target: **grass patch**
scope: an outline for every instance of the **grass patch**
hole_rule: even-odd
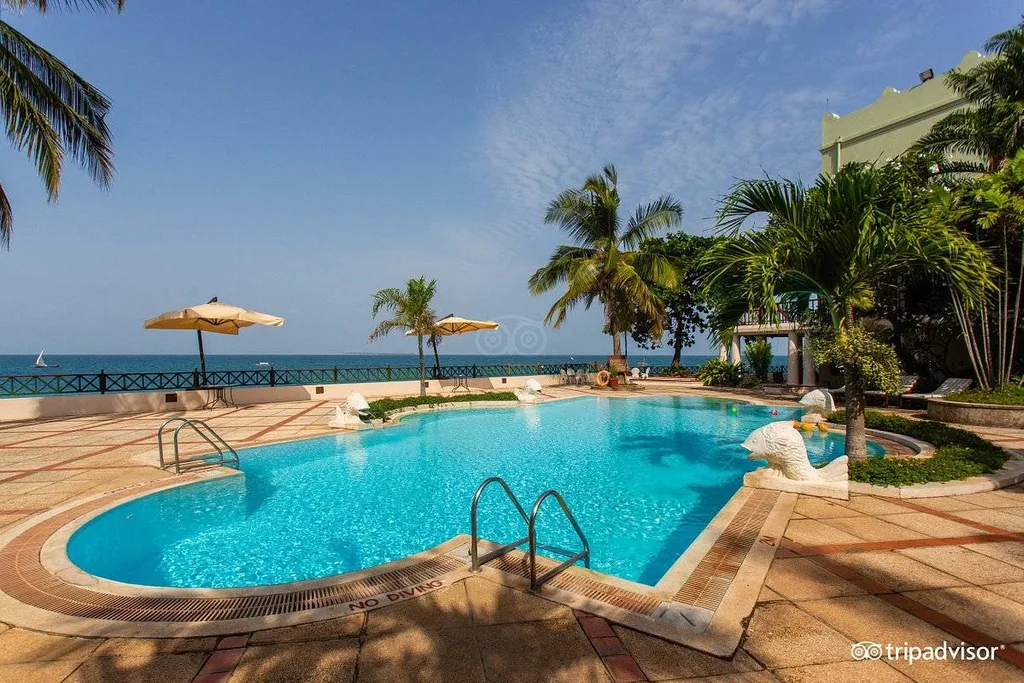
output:
[[[389,413],[404,408],[422,405],[432,405],[478,401],[517,401],[515,394],[509,391],[496,392],[469,394],[463,394],[444,396],[416,396],[398,399],[385,398],[376,400],[369,403],[371,417],[377,419],[385,419]]]
[[[1024,388],[1013,384],[1009,384],[991,389],[970,389],[945,396],[945,400],[969,403],[1011,405],[1024,406]]]
[[[1008,456],[1001,448],[974,433],[937,422],[913,420],[877,411],[867,410],[865,416],[866,427],[904,435],[930,443],[936,447],[934,456],[926,459],[898,458],[870,458],[865,461],[849,461],[849,480],[880,486],[903,486],[922,483],[960,480],[997,471],[1002,467]],[[841,409],[830,414],[827,419],[831,423],[845,424],[845,411]]]

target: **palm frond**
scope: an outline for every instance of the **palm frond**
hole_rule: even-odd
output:
[[[671,196],[665,195],[648,204],[639,206],[629,220],[625,232],[620,241],[623,247],[628,250],[636,250],[643,240],[652,237],[655,233],[676,227],[681,223],[683,212],[682,205]]]
[[[32,7],[43,15],[51,9],[76,11],[83,10],[98,10],[103,11],[113,9],[119,12],[123,10],[127,0],[2,0],[0,4],[16,11],[22,11],[27,7]]]
[[[10,240],[13,224],[13,218],[10,203],[1,183],[0,185],[0,248],[9,248]]]
[[[14,89],[18,90],[17,100],[24,104],[19,109],[8,104],[8,131],[18,131],[20,127],[11,123],[24,121],[27,117],[11,115],[19,110],[24,114],[29,104],[48,122],[46,126],[61,139],[60,146],[85,168],[99,185],[106,186],[113,177],[113,152],[110,133],[104,120],[111,103],[103,94],[75,73],[64,63],[6,23],[0,21],[0,71],[6,79],[6,93],[14,98]],[[37,166],[51,196],[55,197],[59,187],[61,166],[58,156],[50,151],[45,167],[37,155]],[[51,135],[27,129],[12,137],[19,148],[32,150],[29,143]]]

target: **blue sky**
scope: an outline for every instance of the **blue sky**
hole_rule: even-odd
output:
[[[1020,2],[764,0],[699,0],[558,2],[360,3],[314,0],[301,5],[265,0],[213,3],[152,3],[130,0],[124,14],[5,15],[5,19],[61,57],[115,100],[109,120],[115,136],[117,176],[109,193],[92,186],[85,173],[69,165],[58,204],[48,204],[32,165],[22,154],[0,149],[0,176],[16,213],[11,251],[0,253],[0,353],[193,353],[194,336],[140,329],[143,318],[213,297],[286,317],[282,328],[246,330],[238,339],[209,335],[209,353],[405,352],[415,347],[401,336],[368,346],[370,293],[421,274],[439,279],[438,312],[503,321],[508,334],[483,350],[503,352],[607,353],[598,312],[574,315],[560,331],[538,326],[554,296],[531,297],[525,280],[563,240],[540,220],[548,199],[608,162],[616,164],[628,206],[668,191],[684,202],[686,231],[708,232],[717,197],[736,179],[766,172],[811,180],[819,168],[820,117],[827,111],[847,112],[873,102],[886,86],[908,88],[926,67],[945,72],[993,33],[1019,21]],[[472,335],[445,342],[450,353],[481,351]]]

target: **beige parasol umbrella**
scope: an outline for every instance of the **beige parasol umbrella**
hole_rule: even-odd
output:
[[[240,328],[258,324],[268,326],[281,326],[284,322],[283,318],[248,310],[221,302],[215,297],[207,303],[168,312],[146,320],[144,324],[145,329],[197,330],[198,341],[203,383],[206,384],[206,369],[202,335],[203,331],[224,334],[237,335]]]
[[[441,336],[448,336],[483,330],[494,330],[500,327],[497,322],[487,321],[472,320],[450,315],[435,322],[434,328],[431,333]],[[405,335],[412,335],[418,333],[414,330],[409,330]]]
[[[453,314],[449,315],[436,321],[432,329],[423,333],[429,334],[435,357],[435,374],[439,376],[440,368],[436,336],[451,336],[475,331],[499,329],[500,325],[496,322],[474,320],[458,317]],[[406,331],[406,336],[416,335],[420,331],[413,329]]]

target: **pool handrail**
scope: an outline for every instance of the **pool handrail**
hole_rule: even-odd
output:
[[[163,433],[167,426],[174,422],[181,422],[173,432],[174,457],[175,473],[180,474],[182,464],[199,461],[210,462],[211,454],[200,455],[181,458],[179,448],[179,435],[182,429],[187,426],[191,428],[198,434],[216,451],[220,459],[219,464],[239,468],[239,458],[237,452],[214,430],[203,420],[186,418],[178,416],[169,419],[162,424],[157,434],[160,469],[165,468],[165,462],[163,444]]]
[[[558,491],[551,489],[542,493],[535,502],[529,518],[528,525],[530,580],[530,590],[535,591],[543,584],[574,564],[579,560],[583,559],[585,568],[590,568],[590,549],[588,540],[564,499]],[[566,550],[549,546],[541,546],[545,549],[568,557],[565,561],[538,577],[536,567],[536,553],[538,545],[536,539],[536,520],[542,503],[548,498],[553,496],[556,500],[581,541],[582,549],[574,554]]]
[[[525,510],[506,482],[500,476],[491,476],[479,485],[473,497],[471,508],[471,572],[478,573],[482,564],[508,553],[524,544],[529,540],[528,536],[507,544],[487,553],[481,557],[478,554],[478,547],[479,537],[478,533],[477,512],[479,501],[483,492],[490,484],[497,483],[501,486],[507,496],[514,505],[525,523],[529,526],[529,519]]]

